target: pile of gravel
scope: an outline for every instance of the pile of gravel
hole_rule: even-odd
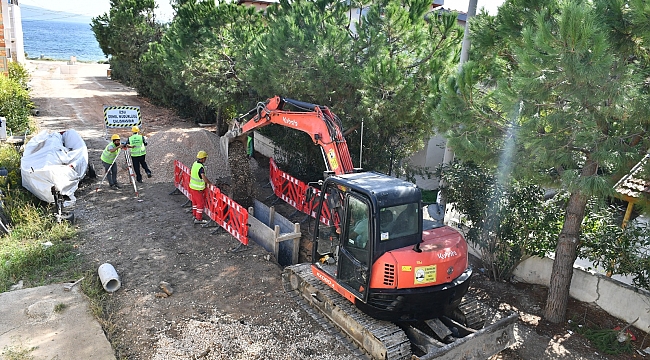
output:
[[[167,131],[160,131],[150,136],[146,136],[147,142],[147,148],[146,161],[153,174],[152,178],[148,179],[143,175],[143,181],[151,183],[168,183],[174,181],[174,160],[178,160],[189,168],[196,159],[197,153],[201,150],[208,152],[208,158],[205,164],[207,176],[211,181],[216,182],[220,179],[229,179],[231,176],[229,168],[227,155],[222,155],[220,149],[220,138],[212,132],[201,129],[171,129]],[[125,157],[121,155],[117,159],[118,170],[118,182],[127,185],[129,181]],[[144,175],[144,171],[140,171]]]
[[[276,322],[266,325],[254,324],[256,319],[235,319],[227,315],[220,315],[214,316],[207,321],[190,320],[178,326],[177,334],[174,338],[161,334],[155,346],[155,353],[152,360],[181,359],[216,359],[233,360],[264,359],[269,360],[294,359],[340,360],[349,358],[334,354],[332,350],[336,349],[339,345],[337,340],[323,330],[312,332],[301,321],[298,314],[289,310],[283,310],[288,312],[282,323]]]

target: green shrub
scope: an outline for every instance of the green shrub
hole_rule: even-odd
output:
[[[8,71],[9,79],[13,80],[20,84],[23,88],[27,89],[30,78],[29,73],[25,67],[19,63],[15,62],[9,62],[8,65]]]
[[[4,75],[0,75],[0,116],[7,118],[7,127],[16,133],[21,133],[29,129],[30,111],[33,107],[28,90],[18,80],[13,80],[9,77]]]
[[[21,156],[20,154],[13,145],[0,144],[0,165],[8,170],[8,176],[4,177],[0,177],[0,189],[11,189],[18,188],[21,183],[20,164]]]
[[[531,256],[543,256],[554,248],[563,218],[562,206],[563,198],[559,195],[550,200],[545,200],[545,191],[539,186],[514,182],[500,184],[496,173],[471,162],[460,162],[456,161],[439,169],[444,185],[441,190],[447,202],[461,214],[459,227],[464,230],[466,239],[480,251],[482,260],[494,279],[509,279],[514,268],[522,261]]]
[[[623,275],[631,277],[634,285],[639,288],[650,290],[650,258],[647,250],[650,246],[650,226],[643,223],[632,221],[622,228],[620,216],[624,209],[618,209],[613,206],[593,206],[588,207],[588,212],[583,223],[583,229],[581,239],[581,246],[578,253],[580,257],[588,258],[593,263],[595,267],[604,269],[607,273]]]

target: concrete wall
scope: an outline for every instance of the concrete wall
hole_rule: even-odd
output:
[[[78,72],[78,65],[72,65],[66,64],[64,65],[60,65],[60,74],[77,74]]]
[[[282,150],[278,150],[278,154],[275,153],[276,150],[275,145],[270,139],[256,131],[254,131],[255,135],[253,135],[254,139],[253,146],[257,152],[267,157],[276,159],[278,156],[282,156]]]
[[[437,136],[430,139],[424,149],[421,150],[414,154],[409,160],[411,164],[423,167],[428,167],[430,171],[434,171],[443,161],[446,141],[442,136]],[[429,190],[433,190],[438,188],[438,178],[433,178],[429,179],[422,177],[416,177],[416,185],[421,188]]]
[[[630,323],[639,318],[634,326],[647,332],[650,330],[650,292],[635,288],[619,281],[594,272],[588,271],[578,268],[574,268],[570,291],[570,296],[582,302],[594,303],[613,316]],[[552,269],[553,260],[549,258],[532,257],[521,263],[513,273],[516,280],[527,283],[549,286]]]

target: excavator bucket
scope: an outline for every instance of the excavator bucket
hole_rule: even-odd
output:
[[[235,122],[232,128],[227,132],[220,138],[220,150],[223,155],[227,157],[229,153],[229,144],[234,141],[238,141],[242,143],[242,144],[246,144],[246,140],[247,136],[246,134],[241,132],[241,129],[238,122]]]
[[[223,156],[226,157],[228,156],[229,144],[235,137],[232,131],[233,130],[229,131],[220,138],[220,151]]]

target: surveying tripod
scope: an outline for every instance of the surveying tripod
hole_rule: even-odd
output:
[[[138,191],[136,183],[136,177],[130,153],[130,149],[129,151],[123,151],[124,155],[125,155],[126,165],[128,169],[129,176],[135,192],[136,197],[139,197]]]

